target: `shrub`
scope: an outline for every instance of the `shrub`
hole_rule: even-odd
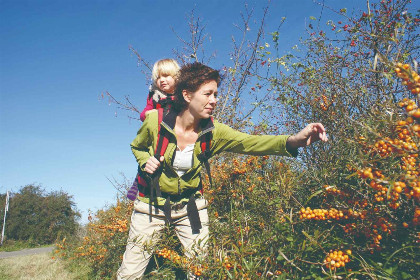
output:
[[[62,191],[47,193],[40,186],[28,185],[23,187],[16,193],[11,194],[9,208],[7,215],[5,231],[6,239],[11,239],[17,241],[24,241],[34,245],[50,244],[66,236],[71,236],[77,231],[78,225],[77,221],[80,215],[75,208],[72,196]],[[4,203],[4,199],[0,201]]]
[[[89,215],[89,222],[86,226],[86,235],[67,240],[66,238],[56,244],[57,250],[54,252],[59,256],[79,262],[82,260],[90,265],[92,276],[96,276],[102,279],[110,278],[120,266],[128,235],[129,221],[133,208],[132,203],[125,201],[118,200],[115,205],[103,210],[99,210],[94,216]]]

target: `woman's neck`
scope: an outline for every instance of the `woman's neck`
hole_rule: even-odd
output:
[[[176,124],[179,128],[186,132],[194,131],[198,132],[199,124],[200,120],[196,118],[190,113],[188,109],[187,109],[183,111],[177,116]]]

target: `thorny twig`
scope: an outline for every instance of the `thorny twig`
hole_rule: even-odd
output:
[[[204,43],[207,38],[210,40],[208,34],[204,33],[206,26],[202,24],[201,17],[195,17],[195,12],[193,8],[189,16],[189,24],[188,22],[190,36],[190,40],[186,40],[179,36],[172,26],[171,29],[173,33],[174,33],[178,40],[182,43],[183,47],[181,52],[174,49],[173,51],[177,58],[184,64],[188,63],[192,59],[197,62],[203,62],[205,57],[204,56]],[[212,54],[208,60],[209,62],[216,54]],[[199,51],[201,54],[201,58],[199,58]]]
[[[126,193],[128,189],[129,188],[125,185],[127,184],[122,184],[118,182],[117,181],[115,178],[111,178],[113,179],[113,182],[110,178],[106,177],[106,178],[111,184],[124,198],[126,197]],[[124,178],[127,182],[127,179],[124,175]]]
[[[107,90],[105,93],[105,95],[109,97],[109,102],[117,104],[117,108],[120,109],[126,110],[127,111],[137,113],[135,114],[139,117],[133,117],[129,116],[129,118],[137,120],[140,120],[140,113],[141,113],[137,107],[130,101],[129,96],[125,96],[124,99],[125,99],[125,103],[121,102],[113,97]]]
[[[234,65],[230,72],[229,80],[226,92],[224,95],[224,101],[217,113],[215,117],[225,116],[232,121],[233,116],[237,111],[241,95],[243,94],[244,88],[247,84],[250,78],[258,72],[256,55],[260,40],[264,34],[264,27],[265,21],[268,11],[268,5],[264,10],[263,16],[259,26],[256,38],[251,42],[246,38],[250,30],[249,25],[251,19],[253,15],[253,11],[248,11],[246,8],[246,14],[241,14],[242,20],[242,27],[237,26],[238,29],[242,31],[242,39],[238,45],[232,36],[232,40],[234,45],[234,52],[231,54],[234,59]],[[257,107],[254,107],[242,120],[246,119]],[[236,76],[239,72],[238,82],[236,82]],[[228,107],[227,104],[231,104]]]

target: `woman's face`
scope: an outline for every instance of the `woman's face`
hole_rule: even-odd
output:
[[[156,83],[159,89],[164,92],[169,94],[173,94],[174,92],[175,85],[175,81],[173,77],[169,75],[161,75],[156,81]]]
[[[196,92],[190,93],[184,90],[183,92],[185,100],[189,103],[188,105],[188,109],[194,117],[201,119],[205,119],[209,118],[212,114],[215,108],[217,101],[217,95],[218,93],[217,82],[213,80],[203,83]]]

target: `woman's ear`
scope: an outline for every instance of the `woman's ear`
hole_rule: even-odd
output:
[[[182,93],[183,96],[185,101],[188,103],[190,103],[191,99],[191,95],[187,90],[183,90]]]

